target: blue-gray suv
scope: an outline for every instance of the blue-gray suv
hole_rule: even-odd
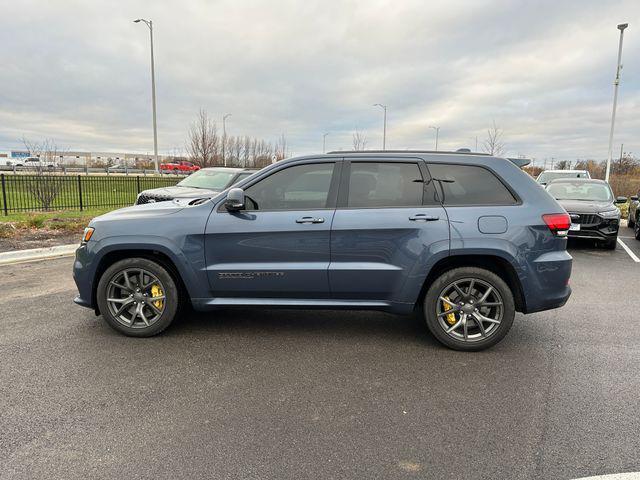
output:
[[[570,294],[569,280],[573,258],[565,251],[570,218],[561,206],[510,160],[479,154],[435,152],[342,152],[294,158],[272,164],[212,198],[177,199],[173,201],[126,208],[95,218],[86,229],[74,263],[74,276],[79,292],[76,303],[94,309],[116,330],[126,335],[144,337],[160,333],[172,323],[184,306],[203,312],[221,307],[242,306],[381,310],[402,314],[419,313],[434,336],[442,343],[457,350],[480,350],[498,343],[510,329],[516,312],[529,313],[563,306]]]

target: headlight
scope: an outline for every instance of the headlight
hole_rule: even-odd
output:
[[[601,217],[609,219],[614,218],[619,218],[620,216],[620,212],[618,209],[617,209],[606,211],[602,212],[598,212]]]
[[[94,228],[92,227],[85,227],[81,243],[83,245],[87,243],[91,238],[94,232]]]

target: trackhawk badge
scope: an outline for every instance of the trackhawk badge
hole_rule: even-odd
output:
[[[218,273],[218,279],[252,279],[266,277],[284,277],[284,272],[258,271],[256,272],[228,272]]]

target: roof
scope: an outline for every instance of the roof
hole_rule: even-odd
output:
[[[587,172],[587,170],[581,169],[555,169],[553,170],[549,169],[544,171],[540,173],[580,173]]]
[[[222,169],[233,173],[236,173],[248,171],[257,171],[260,169],[253,168],[231,167],[217,166],[213,166],[215,167],[207,167],[200,169],[203,170],[214,170],[214,169],[218,170]]]
[[[585,183],[602,184],[609,185],[605,180],[598,179],[582,178],[566,177],[568,178],[560,178],[554,179],[548,182],[547,185],[554,183]]]

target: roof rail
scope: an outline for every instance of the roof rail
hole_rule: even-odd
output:
[[[447,154],[481,156],[491,156],[487,153],[473,152],[466,148],[462,148],[455,151],[442,151],[420,150],[370,150],[348,151],[331,151],[326,153],[331,154],[343,154],[347,155],[356,154],[380,154],[389,153],[396,154],[400,153],[417,154],[422,154],[426,153],[431,154]],[[521,169],[531,163],[531,159],[523,158],[517,158],[505,157]]]
[[[489,154],[485,153],[466,151],[462,149],[458,151],[443,151],[421,150],[366,150],[348,151],[350,150],[340,151],[341,150],[327,152],[327,154],[363,154],[376,153],[374,154],[383,153],[414,153],[445,154],[472,155],[489,156]]]

